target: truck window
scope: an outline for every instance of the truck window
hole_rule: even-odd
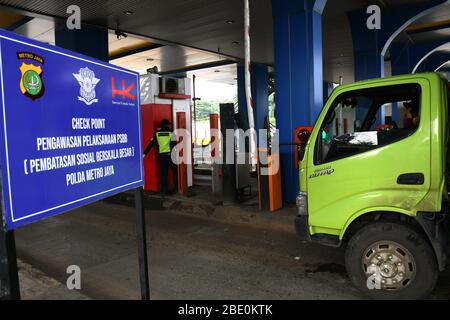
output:
[[[420,119],[420,104],[421,92],[419,84],[407,84],[403,85],[387,86],[347,92],[337,97],[330,108],[321,126],[319,136],[316,142],[314,161],[316,165],[329,162],[351,156],[401,140],[413,134],[419,125]]]

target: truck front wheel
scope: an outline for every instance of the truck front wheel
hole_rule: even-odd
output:
[[[356,287],[366,295],[375,299],[419,299],[428,296],[434,288],[438,277],[438,269],[434,252],[424,237],[412,227],[394,222],[376,222],[362,228],[350,239],[346,251],[345,259],[347,271],[351,280]]]

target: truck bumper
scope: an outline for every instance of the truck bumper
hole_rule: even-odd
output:
[[[298,214],[296,218],[295,223],[296,233],[301,236],[307,238],[311,242],[311,238],[309,233],[308,218],[308,200],[307,193],[303,192],[300,192],[297,197],[296,200],[296,205],[298,209]]]
[[[308,216],[306,215],[297,215],[296,219],[295,220],[295,226],[297,235],[301,236],[302,237],[306,237],[308,241],[311,241],[311,238],[309,232],[308,220]]]
[[[301,192],[297,197],[296,202],[298,209],[298,214],[295,221],[295,225],[296,231],[298,235],[305,238],[309,241],[317,243],[328,246],[337,247],[341,246],[341,241],[338,236],[326,234],[317,234],[311,235],[310,232],[308,217],[308,202],[307,193]]]

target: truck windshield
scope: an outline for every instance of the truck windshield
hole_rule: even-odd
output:
[[[386,86],[347,92],[337,97],[330,108],[321,126],[320,135],[317,141],[315,156],[315,163],[319,164],[328,162],[354,155],[406,138],[416,130],[420,121],[420,87],[417,83],[404,85]]]

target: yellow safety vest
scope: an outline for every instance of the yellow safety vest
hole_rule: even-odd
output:
[[[159,153],[170,153],[171,151],[170,145],[173,134],[172,132],[162,131],[156,133],[156,137],[159,149]]]

